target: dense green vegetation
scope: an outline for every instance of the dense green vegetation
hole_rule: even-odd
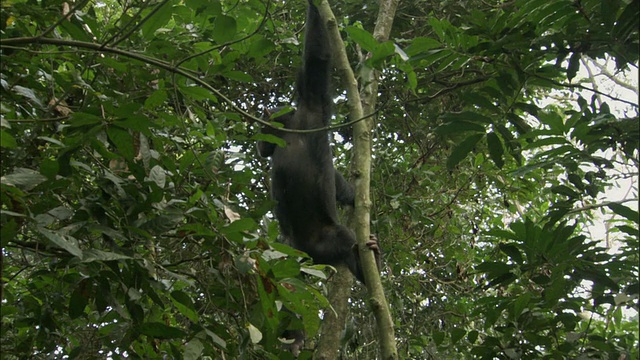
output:
[[[276,242],[279,230],[272,218],[267,177],[268,162],[254,151],[260,127],[250,116],[260,117],[264,108],[289,102],[300,57],[305,1],[242,0],[126,1],[2,0],[0,26],[0,86],[2,300],[1,359],[48,358],[152,358],[287,359],[277,335],[286,327],[304,327],[310,339],[300,358],[309,358],[319,337],[320,309],[327,309],[326,280],[330,268],[299,262],[300,253]],[[638,96],[639,0],[520,0],[404,1],[399,4],[389,42],[378,43],[371,34],[378,11],[377,1],[330,1],[354,69],[361,74],[373,68],[381,72],[373,138],[371,224],[384,249],[383,283],[394,321],[399,357],[409,359],[638,359],[639,355]],[[355,284],[341,346],[343,359],[375,359],[378,353],[374,320],[363,287]],[[348,173],[352,151],[350,127],[342,127],[335,133],[336,166]],[[336,76],[336,125],[350,121],[341,82]],[[283,305],[304,317],[302,321],[283,309]]]

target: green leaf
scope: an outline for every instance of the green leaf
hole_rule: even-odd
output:
[[[517,241],[519,240],[518,236],[514,233],[510,231],[499,229],[492,229],[484,233],[489,236],[494,236],[499,238],[515,240]]]
[[[164,103],[168,98],[167,92],[164,90],[156,90],[146,99],[144,103],[144,107],[147,109],[152,109],[158,106],[160,106],[164,104]]]
[[[485,133],[485,126],[472,122],[461,120],[463,121],[455,121],[449,122],[439,126],[435,130],[435,132],[440,135],[459,134],[466,132],[480,133],[483,134]]]
[[[299,276],[300,272],[300,264],[296,259],[292,258],[287,258],[283,260],[275,262],[272,266],[273,276],[277,279],[282,279]]]
[[[182,94],[192,99],[197,101],[210,100],[217,103],[218,101],[214,94],[213,94],[208,90],[201,87],[195,86],[180,86],[180,90]]]
[[[517,320],[520,316],[528,307],[532,297],[532,294],[529,292],[525,292],[519,296],[513,304],[513,312],[514,320]]]
[[[485,124],[492,124],[494,121],[490,118],[477,112],[469,111],[461,111],[463,112],[452,113],[448,113],[442,116],[443,120],[447,122],[452,122],[465,121],[474,123]]]
[[[225,341],[219,336],[213,332],[205,328],[204,332],[205,331],[207,335],[211,340],[215,344],[219,347],[223,349],[226,349],[226,341]]]
[[[378,41],[371,34],[365,30],[361,28],[353,26],[347,26],[346,30],[352,40],[359,45],[368,52],[374,52],[378,45]]]
[[[252,140],[259,141],[264,141],[266,142],[275,144],[281,147],[285,147],[286,145],[286,141],[279,137],[275,135],[262,133],[259,133],[252,136]]]
[[[570,1],[552,1],[554,2],[549,2],[541,8],[532,13],[536,16],[532,16],[530,20],[536,24],[539,24],[539,27],[544,29],[555,28],[562,24],[561,20],[566,17],[576,14],[575,8]]]
[[[0,146],[6,148],[13,149],[17,147],[17,143],[15,139],[12,135],[7,132],[3,130],[0,130]]]
[[[551,188],[551,191],[554,193],[561,194],[573,199],[579,198],[579,194],[567,186],[565,185],[559,185]]]
[[[476,270],[480,272],[488,274],[489,278],[494,278],[510,273],[513,267],[512,265],[509,265],[503,262],[486,261],[476,266]]]
[[[637,29],[639,28],[640,18],[640,2],[636,0],[629,2],[616,21],[613,31],[614,36],[621,41],[627,41],[634,33],[637,38]],[[615,12],[610,8],[606,8],[607,12]]]
[[[325,269],[331,265],[314,265],[312,266],[303,266],[301,267],[300,272],[304,273],[308,275],[316,277],[320,279],[326,280],[328,278],[326,272],[318,268],[322,267],[320,268]]]
[[[220,15],[215,18],[213,34],[214,39],[218,44],[222,44],[233,40],[237,32],[237,27],[236,20],[232,17],[224,15]]]
[[[251,231],[257,229],[257,224],[253,219],[249,218],[244,218],[234,221],[219,230],[221,233],[227,235],[235,233],[239,233],[247,231]]]
[[[428,21],[434,31],[440,39],[441,40],[446,42],[447,38],[447,34],[445,30],[450,24],[447,20],[442,20],[435,17],[431,16]]]
[[[639,219],[639,215],[638,211],[636,211],[628,207],[621,204],[613,203],[608,205],[608,208],[614,212],[616,214],[632,222],[638,223]]]
[[[15,85],[12,89],[16,94],[20,95],[29,99],[30,100],[40,108],[44,108],[43,104],[33,89],[27,88],[19,85]]]
[[[9,220],[5,220],[0,228],[0,246],[5,247],[8,242],[14,239],[17,234],[18,234],[17,229],[18,228],[17,223],[14,219]],[[2,216],[7,216],[6,211],[1,211]]]
[[[490,155],[491,159],[495,163],[497,167],[501,169],[504,165],[504,161],[503,157],[504,151],[503,145],[501,140],[496,133],[492,132],[487,134],[487,142]]]
[[[432,65],[437,63],[444,59],[451,57],[454,53],[448,49],[435,49],[429,51],[425,54],[423,62],[425,67],[431,67]]]
[[[374,67],[378,67],[381,62],[386,59],[394,55],[395,53],[395,47],[393,43],[388,41],[378,45],[372,53],[369,61]]]
[[[65,250],[71,254],[81,259],[82,259],[83,255],[82,251],[79,247],[78,242],[75,238],[71,236],[53,232],[43,228],[37,226],[36,230],[43,235],[54,244],[59,247]]]
[[[523,259],[519,249],[518,247],[512,244],[499,243],[499,249],[508,256],[515,262],[519,264],[523,264]]]
[[[267,39],[262,36],[257,37],[259,38],[253,40],[250,45],[248,52],[249,56],[256,59],[260,59],[266,56],[270,53],[275,50],[275,44],[271,41]]]
[[[517,115],[513,113],[507,113],[507,118],[511,124],[513,124],[516,129],[519,133],[523,135],[528,133],[531,131],[531,127],[524,119]]]
[[[456,146],[447,160],[447,168],[452,169],[459,163],[473,150],[476,145],[484,136],[484,134],[476,134],[470,136],[464,140],[457,146]]]
[[[134,149],[133,138],[129,132],[129,131],[123,129],[116,126],[109,126],[106,130],[110,140],[112,141],[116,148],[118,153],[128,160],[133,160],[134,156]]]
[[[451,339],[451,343],[454,344],[458,343],[461,338],[466,334],[466,331],[463,329],[457,328],[455,328],[451,330],[451,335],[450,333]]]
[[[155,35],[156,30],[164,26],[168,23],[171,18],[173,14],[173,1],[169,1],[165,2],[159,2],[160,9],[152,9],[156,12],[152,16],[145,21],[141,28],[143,36],[148,40],[152,39]]]
[[[91,286],[88,281],[81,281],[71,294],[69,304],[69,316],[73,319],[77,318],[84,314],[84,311],[88,303],[88,297],[86,293],[88,291],[87,287]]]
[[[517,278],[515,274],[511,273],[505,273],[505,274],[492,278],[488,286],[491,287],[505,287],[517,280]]]
[[[575,77],[578,72],[580,67],[581,53],[577,52],[574,52],[571,56],[569,62],[569,64],[567,70],[567,77],[570,82]]]
[[[411,45],[408,46],[405,51],[411,58],[417,55],[433,49],[442,47],[441,43],[434,39],[429,37],[417,37],[412,40]]]
[[[28,191],[34,188],[48,179],[40,173],[30,169],[22,168],[16,168],[13,173],[0,177],[0,182],[4,185],[14,186],[18,188],[23,190]]]
[[[262,339],[262,334],[259,329],[250,323],[247,324],[247,329],[249,333],[250,337],[252,343],[255,344],[259,343]]]
[[[435,70],[436,74],[445,71],[443,70],[447,70],[452,71],[456,69],[451,65],[454,64],[460,59],[460,54],[453,52],[449,52],[448,56],[439,59],[438,64]]]
[[[140,132],[144,134],[145,136],[150,137],[154,136],[150,130],[150,128],[154,126],[154,122],[149,119],[149,117],[133,114],[127,114],[126,118],[116,121],[112,124],[123,129],[127,129]]]
[[[59,169],[59,165],[58,161],[52,159],[44,158],[40,164],[40,173],[45,176],[50,180],[54,180],[56,175],[58,174]]]
[[[474,344],[478,338],[479,332],[475,330],[473,330],[469,332],[467,336],[467,341],[468,339],[469,343]]]
[[[192,299],[185,293],[181,291],[172,291],[171,296],[173,301],[172,302],[176,307],[180,313],[186,317],[194,323],[198,323],[199,319],[198,313],[196,311]]]
[[[298,257],[303,257],[305,253],[288,245],[283,243],[276,242],[271,244],[271,247],[279,252],[289,256]]]
[[[636,228],[626,225],[619,225],[621,226],[617,226],[616,229],[631,236],[636,237],[640,236],[640,232],[638,228]]]
[[[559,137],[547,137],[537,140],[536,140],[526,146],[525,149],[533,149],[543,147],[547,147],[551,145],[565,145],[569,142],[565,139],[567,138]]]
[[[154,338],[163,339],[182,338],[186,335],[183,330],[173,327],[164,324],[160,322],[145,322],[140,327],[140,333],[144,335],[149,336]]]
[[[91,41],[92,35],[87,33],[82,27],[82,24],[74,17],[71,19],[67,19],[70,21],[64,21],[60,23],[60,27],[66,31],[74,40],[81,41]]]
[[[70,125],[74,127],[78,127],[88,125],[94,125],[101,124],[103,120],[101,117],[88,113],[76,112],[71,115]]]
[[[495,112],[498,111],[498,106],[495,105],[494,102],[485,96],[478,92],[468,92],[470,93],[461,94],[461,98],[467,103],[471,105],[476,105],[479,107],[491,112]]]
[[[201,355],[202,355],[204,350],[204,346],[200,340],[196,338],[192,338],[185,346],[183,357],[184,360],[194,360],[201,359]]]
[[[130,256],[125,255],[112,252],[109,252],[96,249],[90,249],[82,251],[82,263],[88,263],[98,261],[112,261],[132,259]]]
[[[246,73],[242,71],[238,71],[230,70],[231,71],[226,71],[221,73],[221,76],[223,76],[229,79],[247,83],[250,83],[254,80],[251,76]],[[216,100],[218,98],[212,97]]]
[[[549,305],[554,306],[558,300],[566,296],[567,294],[567,281],[563,279],[554,279],[549,285],[549,286],[545,288],[543,295],[545,300]]]
[[[619,285],[605,273],[605,271],[600,268],[590,268],[588,269],[584,268],[582,269],[576,269],[576,274],[582,277],[582,279],[590,280],[594,282],[594,286],[598,285],[607,288],[618,291]]]
[[[574,173],[569,173],[571,174],[568,174],[567,178],[571,184],[575,186],[576,188],[580,190],[584,190],[585,187],[583,181],[582,183],[582,178],[578,175]]]
[[[445,336],[446,335],[442,332],[437,330],[435,330],[431,332],[434,343],[437,345],[441,345],[443,343]]]
[[[157,165],[156,165],[150,170],[148,180],[153,181],[161,190],[165,187],[167,179],[166,172],[161,166]]]

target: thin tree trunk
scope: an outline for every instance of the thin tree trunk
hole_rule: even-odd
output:
[[[398,359],[393,323],[383,289],[374,255],[366,246],[370,233],[370,207],[371,131],[374,119],[369,118],[354,124],[354,149],[353,172],[355,179],[356,194],[355,209],[355,226],[357,241],[364,273],[370,298],[369,302],[376,318],[381,355],[383,359]],[[377,99],[378,73],[374,71],[367,71],[368,78],[363,78],[363,82],[368,85],[363,89],[362,100],[358,88],[358,84],[349,63],[344,46],[338,30],[335,18],[329,5],[326,1],[322,1],[319,7],[321,15],[326,22],[329,36],[333,45],[334,63],[340,74],[347,92],[348,102],[351,118],[356,119],[362,118],[364,114],[372,114],[375,110],[375,104]],[[388,39],[398,0],[385,0],[381,2],[374,35],[380,42]],[[323,338],[320,342],[318,350],[335,345],[340,343],[334,340],[324,342],[324,336],[331,332],[333,337],[343,329],[346,316],[346,309],[344,314],[338,313],[338,323],[323,324]],[[334,308],[340,308],[347,302],[349,291],[340,291],[335,294],[343,294],[344,298],[340,299],[331,299]],[[328,325],[332,325],[332,330],[325,332]],[[319,351],[316,358],[321,358]]]

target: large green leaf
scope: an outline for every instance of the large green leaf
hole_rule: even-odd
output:
[[[162,339],[182,338],[185,334],[184,331],[178,328],[174,327],[158,322],[145,322],[140,327],[140,333],[148,336],[153,338]]]
[[[173,1],[169,0],[158,3],[157,7],[152,8],[151,12],[147,13],[148,17],[142,25],[141,29],[144,37],[148,39],[152,39],[156,31],[167,24],[171,18],[173,14]]]
[[[447,160],[447,167],[451,169],[460,163],[468,154],[472,152],[476,145],[484,136],[484,134],[476,134],[468,137],[455,147]]]

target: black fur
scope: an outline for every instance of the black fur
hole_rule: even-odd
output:
[[[268,127],[262,131],[285,139],[286,147],[278,147],[274,144],[260,141],[258,145],[260,156],[271,157],[272,196],[277,202],[275,213],[280,225],[282,235],[296,248],[308,253],[316,263],[336,265],[340,263],[346,264],[357,279],[364,282],[358,254],[354,250],[355,236],[349,229],[339,223],[337,217],[336,202],[354,206],[354,189],[333,166],[333,158],[327,131],[321,131],[304,134],[278,131]],[[298,103],[297,109],[274,119],[288,129],[316,129],[328,126],[330,122],[332,103],[330,92],[331,49],[326,29],[312,0],[308,0],[308,7],[303,60],[303,66],[298,76],[296,92]],[[373,239],[367,244],[378,254],[377,243]],[[270,113],[276,113],[281,109],[272,109]]]

